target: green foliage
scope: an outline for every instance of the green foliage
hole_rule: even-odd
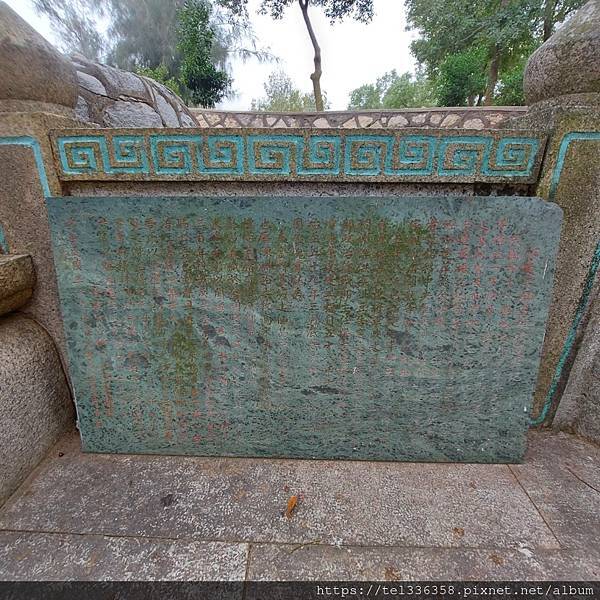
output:
[[[410,73],[399,75],[393,70],[376,79],[375,84],[365,84],[352,91],[348,108],[352,110],[361,109],[377,109],[381,108],[388,109],[433,106],[435,102],[434,92],[432,84],[421,72],[415,76]]]
[[[316,110],[315,98],[313,93],[305,93],[295,87],[290,77],[281,71],[277,71],[270,74],[267,82],[264,86],[265,92],[265,97],[252,100],[252,110],[274,112],[311,112]],[[324,99],[324,104],[329,108],[325,93],[323,93]]]
[[[390,84],[384,94],[382,104],[384,109],[409,108],[417,108],[435,106],[434,90],[431,81],[427,79],[424,75],[419,73],[415,76],[407,72],[395,78]]]
[[[213,64],[211,53],[215,38],[215,32],[209,23],[210,15],[210,6],[203,0],[187,0],[178,12],[178,20],[177,33],[178,41],[177,48],[182,57],[180,69],[180,81],[189,91],[189,97],[194,104],[206,107],[212,107],[225,96],[232,82],[225,72],[219,69]]]
[[[177,95],[182,96],[184,93],[178,80],[172,77],[170,79],[168,70],[165,65],[162,64],[154,68],[140,67],[135,70],[136,74],[148,77],[163,84],[164,85]]]
[[[485,73],[487,61],[486,49],[478,48],[472,49],[450,55],[441,63],[436,83],[436,96],[440,106],[471,106],[479,104],[484,94],[486,85],[486,78]]]
[[[495,103],[499,105],[508,106],[517,106],[525,104],[523,88],[523,81],[524,69],[526,62],[522,61],[503,74],[500,80],[495,98]]]
[[[350,98],[350,102],[348,106],[348,110],[375,109],[382,108],[382,93],[380,89],[378,89],[377,84],[365,84],[355,89],[351,93]]]
[[[253,56],[262,61],[271,57],[268,53],[257,48],[254,34],[247,18],[235,15],[224,9],[218,1],[205,0],[190,2],[183,0],[33,0],[36,10],[48,17],[62,41],[61,49],[66,52],[78,52],[91,59],[156,78],[181,95],[185,101],[210,105],[222,98],[226,75],[221,74],[227,69],[230,56],[246,58]],[[194,20],[199,29],[194,31]]]
[[[481,101],[484,93],[486,103],[502,101],[498,96],[504,90],[502,102],[510,97],[516,100],[517,65],[522,65],[533,49],[571,12],[583,4],[586,0],[476,0],[405,0],[408,28],[417,30],[421,36],[411,44],[411,50],[418,62],[432,79],[443,78],[438,84],[438,100],[444,104],[455,102],[474,104]]]

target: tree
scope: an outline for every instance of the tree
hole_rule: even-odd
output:
[[[265,97],[252,100],[252,110],[275,112],[298,112],[315,111],[316,105],[314,93],[305,93],[295,87],[290,77],[281,71],[276,71],[270,75],[265,86]],[[323,93],[324,101],[324,105],[328,107],[327,101],[325,92]]]
[[[350,16],[361,22],[369,22],[373,16],[373,0],[297,0],[314,52],[314,70],[310,77],[312,83],[317,111],[324,111],[324,104],[320,81],[322,73],[322,55],[309,14],[309,5],[321,7],[332,23]],[[280,19],[287,7],[296,2],[296,0],[262,0],[260,7],[261,14],[270,14],[273,19]],[[222,4],[238,14],[246,14],[248,0],[222,0]]]
[[[170,77],[167,69],[164,65],[160,65],[155,68],[144,68],[146,67],[136,68],[135,72],[140,75],[150,78],[163,84],[178,96],[183,97],[184,92],[179,81],[176,77]]]
[[[105,53],[107,41],[99,28],[99,20],[107,16],[108,12],[106,4],[92,0],[33,0],[33,5],[37,12],[48,17],[60,40],[58,46],[64,52],[78,52],[92,60],[99,60]]]
[[[481,73],[486,79],[482,99],[484,104],[492,104],[498,83],[504,75],[521,63],[537,45],[550,35],[558,21],[563,19],[573,10],[583,4],[585,0],[477,0],[406,0],[408,28],[419,30],[421,38],[411,43],[411,49],[419,64],[426,68],[428,75],[435,80],[445,64],[448,77],[450,71],[457,72],[459,67],[466,67],[467,61],[473,67],[476,53],[482,52]],[[466,98],[473,95],[473,85],[475,78],[468,80],[459,95]],[[444,63],[452,55],[462,55],[454,63]],[[454,83],[458,86],[459,80],[455,78]]]
[[[500,79],[497,92],[495,99],[497,104],[507,106],[513,106],[524,105],[525,101],[524,97],[523,82],[524,70],[526,61],[524,60],[517,64],[510,70],[505,72]]]
[[[431,81],[426,78],[424,74],[420,72],[415,75],[407,72],[397,77],[392,81],[383,95],[382,104],[384,109],[407,108],[418,108],[431,106],[435,105],[434,89]]]
[[[190,97],[193,103],[205,107],[212,107],[225,96],[231,84],[231,80],[224,71],[217,68],[213,63],[211,54],[215,39],[215,30],[209,23],[210,13],[210,6],[202,0],[187,0],[178,12],[178,21],[177,30],[178,38],[177,49],[182,57],[180,72],[180,81],[190,92]]]
[[[208,0],[115,0],[32,0],[37,11],[48,16],[61,39],[61,49],[66,52],[80,52],[92,60],[98,60],[123,69],[154,76],[173,89],[177,88],[185,101],[211,103],[219,96],[202,95],[202,86],[209,85],[216,89],[225,82],[223,76],[217,76],[216,71],[227,71],[230,56],[255,56],[260,60],[271,58],[268,52],[257,49],[255,36],[246,16],[233,14],[218,3],[212,3]],[[191,19],[194,13],[198,30],[195,34],[191,27],[182,27],[182,19]],[[185,83],[184,78],[196,88],[192,89]],[[204,65],[205,70],[201,77],[200,65]],[[187,39],[181,39],[182,34],[187,34]]]
[[[373,84],[365,84],[353,90],[350,95],[350,101],[348,106],[348,110],[375,109],[381,108],[382,104],[382,91],[378,88],[377,83]]]
[[[479,105],[485,95],[486,85],[486,79],[485,72],[486,68],[487,54],[485,48],[473,48],[449,56],[441,63],[436,83],[436,95],[440,106],[474,106]]]
[[[377,79],[374,84],[365,84],[352,91],[348,108],[351,110],[356,109],[374,109],[383,108],[388,109],[433,106],[435,102],[432,83],[421,73],[414,75],[407,72],[399,76],[394,69]]]

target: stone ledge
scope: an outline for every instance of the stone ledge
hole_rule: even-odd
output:
[[[35,284],[35,274],[32,260],[29,255],[0,255],[0,315],[13,311],[21,307],[31,298]]]
[[[351,129],[372,128],[398,129],[407,128],[440,128],[444,129],[457,128],[476,130],[497,128],[512,118],[520,116],[527,112],[527,107],[519,106],[509,107],[446,107],[412,108],[393,110],[328,111],[322,112],[289,112],[225,111],[210,109],[191,108],[190,111],[194,116],[200,127],[227,128],[287,128],[305,127],[318,129],[329,128]]]
[[[203,129],[148,129],[66,129],[50,132],[58,175],[61,180],[76,181],[301,181],[458,182],[491,182],[536,183],[546,138],[534,131],[518,130],[412,129],[315,129],[305,128],[264,130],[259,128]]]

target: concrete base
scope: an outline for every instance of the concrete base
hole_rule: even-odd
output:
[[[20,316],[0,317],[0,505],[12,494],[60,437],[73,424],[73,410],[69,390],[54,343],[43,328],[31,320]]]
[[[62,440],[0,513],[0,579],[107,580],[239,580],[374,579],[378,580],[437,579],[531,579],[598,580],[600,574],[600,449],[566,434],[532,432],[525,464],[517,466],[495,465],[384,463],[81,454],[76,434]],[[290,518],[285,515],[287,502],[294,494],[299,500]]]

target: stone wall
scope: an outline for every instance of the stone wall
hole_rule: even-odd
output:
[[[200,127],[221,128],[295,128],[299,127],[320,128],[401,128],[405,127],[426,128],[452,128],[482,130],[499,128],[510,119],[523,115],[527,111],[526,107],[476,107],[474,108],[441,108],[363,111],[328,111],[324,113],[307,113],[234,112],[191,108],[191,112],[195,117]]]
[[[73,55],[71,59],[76,71],[79,86],[76,110],[77,117],[83,121],[103,127],[193,127],[197,126],[194,118],[188,109],[174,93],[163,85],[149,78],[90,61],[81,55]]]
[[[64,339],[44,201],[47,195],[62,193],[61,185],[53,170],[47,132],[53,128],[78,124],[73,112],[77,97],[76,77],[72,65],[4,4],[0,2],[0,316],[0,452],[0,505],[17,488],[65,431],[73,426],[74,412],[69,388],[58,349]]]
[[[598,281],[591,292],[589,305],[576,336],[575,357],[556,414],[553,425],[557,428],[569,430],[595,442],[600,443],[600,370],[600,285]]]
[[[149,79],[86,61],[81,57],[62,57],[0,1],[0,146],[3,201],[0,205],[0,250],[31,255],[38,282],[29,303],[19,307],[22,315],[0,319],[0,339],[4,334],[12,354],[6,356],[14,381],[22,383],[32,376],[31,389],[38,390],[38,396],[30,394],[27,387],[11,387],[12,400],[0,398],[3,410],[13,401],[17,412],[38,419],[38,425],[52,433],[46,438],[38,431],[33,438],[18,429],[18,435],[31,442],[24,445],[16,476],[10,480],[13,487],[68,424],[72,415],[64,380],[56,374],[61,368],[51,338],[62,351],[64,340],[49,239],[45,201],[47,196],[158,195],[380,195],[539,195],[561,205],[565,215],[553,304],[547,330],[535,408],[552,417],[572,365],[573,381],[566,384],[565,407],[571,406],[568,418],[558,418],[556,422],[593,438],[600,418],[594,390],[598,301],[586,307],[589,331],[580,331],[581,343],[562,361],[581,297],[594,247],[600,235],[600,163],[597,150],[600,139],[600,80],[598,73],[600,49],[600,0],[591,0],[579,17],[571,20],[533,56],[526,81],[531,107],[447,108],[287,114],[188,109],[169,90]],[[215,178],[182,177],[177,167],[167,163],[167,176],[158,179],[149,173],[124,178],[123,162],[108,167],[116,177],[70,178],[61,172],[60,158],[51,145],[51,130],[79,127],[192,127],[197,124],[195,135],[222,134],[242,128],[246,131],[304,128],[317,131],[352,129],[355,134],[388,129],[410,129],[413,135],[427,135],[419,130],[435,129],[432,135],[466,132],[468,136],[499,129],[520,128],[532,130],[540,138],[550,136],[539,177],[508,181],[479,178],[391,180],[387,177],[353,182],[336,179],[313,181],[286,178],[231,180]],[[21,366],[26,355],[39,363],[39,368]],[[555,386],[556,366],[567,365],[558,375],[560,385]],[[562,55],[558,70],[551,55]],[[15,335],[25,340],[25,347],[14,342]],[[99,154],[91,154],[96,161],[106,160]],[[50,403],[41,407],[39,397]],[[132,156],[124,153],[117,162]],[[168,160],[178,160],[175,152]]]
[[[511,121],[511,125],[548,132],[549,138],[543,166],[535,193],[562,206],[564,218],[555,279],[554,293],[546,333],[535,401],[535,409],[541,416],[536,422],[550,423],[565,390],[578,348],[574,341],[584,313],[589,310],[588,285],[594,284],[595,271],[590,282],[600,239],[600,0],[591,0],[575,14],[542,46],[533,54],[526,69],[524,81],[526,97],[530,104],[527,114]],[[584,353],[591,338],[587,336],[579,351]],[[596,430],[600,429],[600,412],[595,411]]]

